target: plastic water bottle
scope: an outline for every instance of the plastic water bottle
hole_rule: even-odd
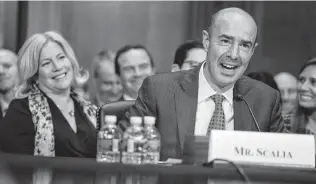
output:
[[[132,116],[130,119],[130,127],[127,128],[123,135],[124,149],[122,152],[122,163],[129,164],[142,164],[142,159],[143,147],[145,140],[145,139],[142,126],[142,118],[140,117]]]
[[[146,141],[144,145],[143,162],[145,164],[156,164],[159,162],[160,158],[161,140],[161,136],[155,125],[156,118],[155,117],[145,116],[144,119],[144,133]]]
[[[119,146],[122,136],[117,126],[116,127],[117,118],[116,116],[110,115],[106,115],[104,121],[105,122],[102,126],[98,134],[97,156],[96,158],[98,162],[115,163],[119,163],[120,161],[120,153]]]

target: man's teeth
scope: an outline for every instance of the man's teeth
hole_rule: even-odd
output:
[[[65,73],[62,74],[55,77],[54,78],[54,79],[58,79],[62,78],[67,74]]]
[[[230,69],[234,69],[238,67],[236,66],[225,64],[220,64],[225,68]]]

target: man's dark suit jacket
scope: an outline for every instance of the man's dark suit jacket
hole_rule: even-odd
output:
[[[0,105],[0,123],[3,118],[2,109],[1,111],[2,107]]]
[[[142,86],[139,91],[139,95],[135,103],[127,113],[125,121],[121,121],[119,125],[124,132],[128,125],[127,119],[131,116],[156,116],[156,125],[161,134],[161,159],[174,158],[181,158],[183,150],[184,139],[186,135],[194,135],[195,123],[195,118],[197,109],[198,87],[200,66],[192,70],[160,74],[149,77],[145,79]],[[264,83],[243,76],[235,83],[233,91],[234,96],[238,95],[242,95],[244,99],[248,102],[260,127],[261,131],[268,132],[283,132],[283,120],[281,115],[280,96],[278,92]],[[258,131],[248,108],[245,102],[234,99],[233,103],[234,113],[234,126],[235,130],[252,131]]]

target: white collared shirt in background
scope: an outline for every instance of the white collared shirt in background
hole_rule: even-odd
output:
[[[195,127],[194,135],[205,136],[214,111],[215,109],[215,104],[214,102],[210,97],[218,92],[214,91],[208,83],[204,75],[203,70],[205,63],[206,62],[204,62],[201,67],[199,73],[198,99],[197,110],[196,114]],[[233,102],[233,87],[222,94],[225,98],[225,99],[222,104],[225,116],[225,129],[228,130],[234,130],[234,122],[233,115],[234,117]]]
[[[135,100],[137,99],[133,98],[126,94],[123,94],[123,99],[126,100]]]

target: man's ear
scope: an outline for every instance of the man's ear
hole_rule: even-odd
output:
[[[180,68],[178,64],[172,64],[171,72],[181,71],[180,70]]]
[[[152,69],[152,75],[155,75],[156,73],[156,68],[154,66]]]
[[[208,31],[204,30],[202,32],[202,40],[203,46],[205,51],[208,52],[210,39]]]
[[[254,54],[256,47],[257,49],[258,43],[255,43],[255,44],[252,49],[252,52],[251,56]]]

